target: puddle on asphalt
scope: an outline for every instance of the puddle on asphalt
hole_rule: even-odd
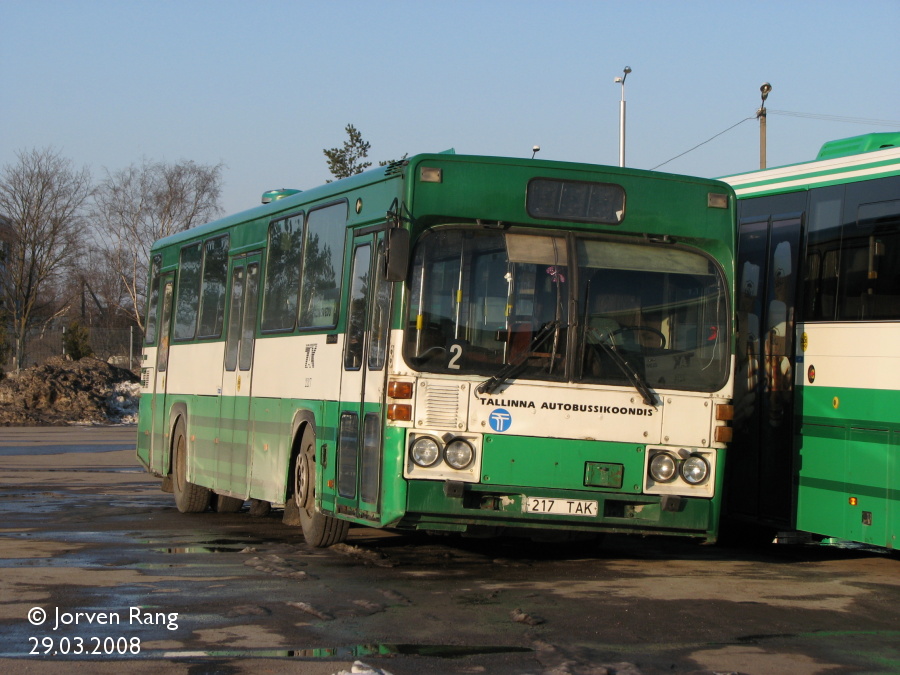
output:
[[[484,646],[389,644],[370,644],[331,648],[302,649],[292,650],[255,649],[239,650],[181,651],[168,651],[154,655],[169,658],[213,657],[218,658],[294,658],[317,659],[344,659],[373,656],[417,656],[437,658],[461,658],[471,656],[533,652],[533,648],[510,646]]]
[[[239,552],[245,548],[244,544],[229,546],[211,546],[195,545],[177,546],[165,548],[157,548],[151,550],[168,554],[193,554],[216,553],[232,553]]]
[[[527,653],[533,652],[533,648],[512,646],[482,646],[391,644],[368,644],[329,648],[289,649],[189,650],[141,650],[140,655],[129,655],[130,658],[147,659],[248,658],[344,659],[353,659],[362,657],[395,656],[415,656],[450,659],[498,654]],[[30,656],[26,653],[14,653],[0,653],[0,658],[16,658]],[[89,656],[66,655],[66,659],[83,660]]]
[[[129,655],[129,658],[148,659],[247,658],[348,659],[363,657],[392,656],[417,656],[449,659],[498,654],[523,653],[534,652],[532,648],[509,646],[456,646],[403,644],[395,645],[372,644],[330,648],[298,649],[194,650],[141,650],[139,655]],[[0,652],[0,658],[19,658],[31,656],[26,653]],[[88,660],[91,656],[65,655],[67,660]]]

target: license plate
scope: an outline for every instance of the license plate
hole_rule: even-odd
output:
[[[527,513],[533,513],[576,516],[594,517],[598,515],[598,501],[531,497],[525,496],[523,500],[523,511]]]

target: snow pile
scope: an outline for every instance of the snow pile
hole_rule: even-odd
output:
[[[0,382],[0,426],[88,424],[133,423],[136,417],[139,378],[131,372],[91,357],[70,361],[60,357],[53,357],[41,365],[10,375]]]
[[[109,420],[114,423],[127,424],[136,424],[138,420],[138,414],[141,386],[140,382],[131,382],[123,381],[114,385],[113,390],[106,402]]]
[[[355,661],[352,666],[350,671],[342,670],[334,675],[391,675],[389,672],[379,668],[370,666],[361,661]]]

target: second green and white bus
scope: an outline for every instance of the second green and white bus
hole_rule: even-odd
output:
[[[679,535],[715,540],[718,527],[733,388],[734,193],[720,181],[593,165],[442,153],[422,155],[303,192],[269,195],[270,203],[161,240],[153,246],[137,457],[174,495],[181,511],[234,510],[250,499],[253,510],[280,507],[313,546],[341,542],[351,524],[487,536],[501,533],[553,538],[610,532]]]
[[[825,144],[815,161],[727,177],[739,197],[738,320],[737,377],[735,387],[735,438],[728,467],[728,512],[733,516],[775,530],[792,530],[895,549],[900,531],[900,255],[900,132],[863,135]]]

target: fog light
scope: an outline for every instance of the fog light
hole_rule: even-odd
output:
[[[708,478],[710,468],[706,459],[698,455],[692,455],[683,462],[681,468],[681,474],[683,479],[691,485],[697,485],[703,482]]]
[[[677,471],[677,465],[673,456],[668,453],[663,452],[657,454],[651,459],[649,467],[649,472],[652,479],[657,482],[662,483],[670,482],[675,478]]]
[[[440,447],[437,441],[430,437],[419,437],[412,445],[410,449],[410,457],[415,464],[423,468],[427,468],[433,466],[440,458]]]
[[[444,459],[446,463],[454,469],[461,470],[470,466],[474,460],[475,452],[471,444],[464,440],[460,439],[453,439],[446,447],[444,451]]]

